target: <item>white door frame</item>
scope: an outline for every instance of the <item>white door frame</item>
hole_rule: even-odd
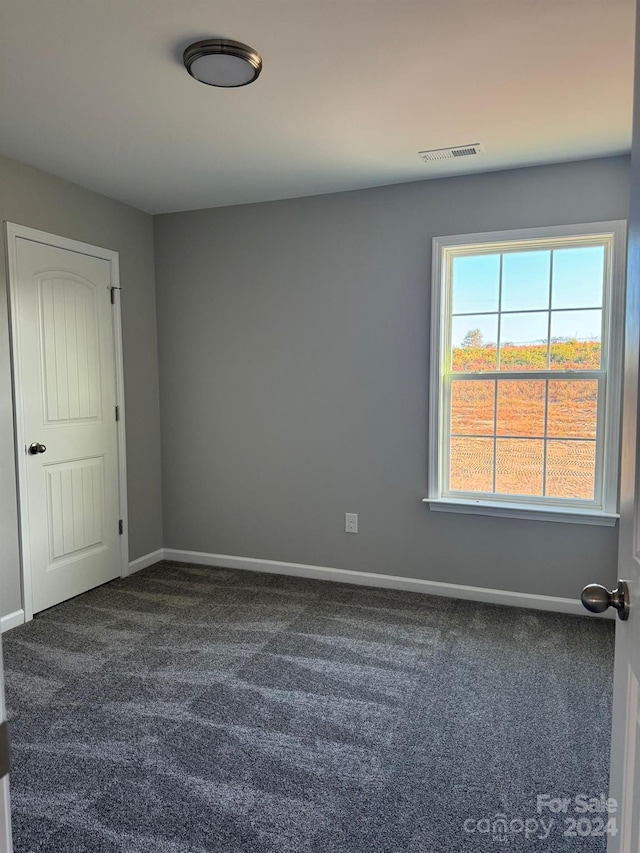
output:
[[[64,250],[68,250],[106,260],[110,265],[113,310],[112,314],[115,364],[116,399],[119,415],[116,425],[117,434],[119,516],[123,522],[123,533],[120,537],[121,577],[127,576],[129,562],[125,416],[124,380],[122,346],[121,312],[119,270],[119,256],[117,252],[6,221],[7,264],[8,270],[7,283],[9,295],[9,317],[12,363],[12,379],[15,431],[21,574],[24,616],[25,622],[33,618],[32,582],[29,537],[23,533],[28,527],[28,512],[23,485],[27,482],[26,455],[19,451],[25,431],[21,396],[18,392],[17,383],[20,372],[20,350],[18,343],[16,282],[17,278],[17,238],[22,238]]]

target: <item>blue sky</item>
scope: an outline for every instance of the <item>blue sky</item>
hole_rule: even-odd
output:
[[[601,309],[603,289],[604,247],[597,246],[553,250],[553,276],[551,337],[573,337],[584,340],[599,338],[601,333]],[[504,253],[503,257],[502,310],[518,312],[513,314],[503,314],[501,341],[524,344],[546,341],[548,313],[524,313],[549,308],[551,250],[537,250],[525,252]],[[479,315],[475,312],[497,312],[500,288],[500,254],[456,257],[453,262],[452,301],[453,315],[471,312],[472,316],[452,317],[452,344],[458,346],[469,329],[480,329],[486,342],[495,342],[497,338],[497,314]],[[560,312],[552,309],[574,309]]]

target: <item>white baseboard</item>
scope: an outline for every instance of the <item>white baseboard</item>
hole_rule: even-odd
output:
[[[475,601],[601,618],[615,618],[612,610],[602,614],[591,614],[585,610],[579,599],[574,599],[447,583],[375,573],[235,556],[164,548],[162,559],[219,567],[310,578],[382,588],[403,590]]]
[[[20,625],[24,624],[25,618],[23,609],[21,609],[0,617],[0,633],[2,633]]]
[[[203,565],[333,581],[373,587],[403,590],[468,600],[601,618],[615,618],[615,614],[611,609],[602,614],[593,614],[586,612],[578,598],[574,599],[447,583],[383,574],[235,556],[165,548],[154,551],[131,562],[125,577],[163,560],[194,563]],[[0,633],[24,623],[24,611],[20,609],[0,618]]]
[[[160,549],[145,555],[129,563],[128,569],[125,574],[125,577],[150,566],[163,559],[164,559],[164,549]]]

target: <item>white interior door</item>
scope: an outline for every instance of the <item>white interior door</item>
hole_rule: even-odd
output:
[[[26,617],[85,591],[121,575],[118,437],[116,418],[116,361],[112,296],[112,260],[56,245],[25,236],[16,225],[8,228],[21,527]]]
[[[639,465],[640,460],[638,394],[640,351],[640,42],[636,38],[636,71],[632,160],[631,198],[629,226],[625,344],[625,370],[623,412],[618,577],[627,583],[629,610],[627,621],[617,620],[614,674],[614,691],[610,794],[617,802],[617,834],[609,836],[608,853],[638,853],[640,849],[640,616],[640,488]]]

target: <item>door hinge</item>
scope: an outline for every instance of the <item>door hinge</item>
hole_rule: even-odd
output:
[[[120,519],[118,525],[119,530],[119,534],[122,535],[124,531],[123,521],[124,520]]]
[[[123,289],[120,287],[112,286],[109,288],[110,292],[110,300],[112,305],[116,304],[115,303],[115,290],[119,290]]]
[[[115,419],[117,423],[120,419],[120,409],[118,405],[116,405],[115,408]]]
[[[4,778],[9,773],[10,767],[10,755],[9,732],[9,727],[6,721],[0,724],[0,779]]]

